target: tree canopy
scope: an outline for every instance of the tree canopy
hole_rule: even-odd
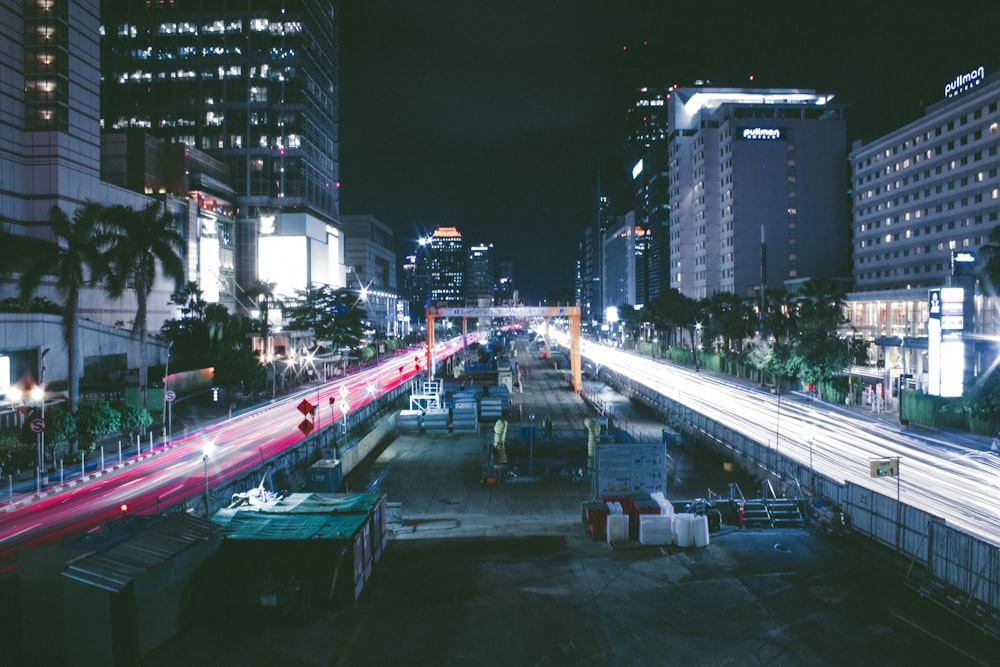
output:
[[[367,313],[361,306],[361,302],[357,294],[349,290],[333,288],[327,285],[297,291],[297,297],[288,306],[285,311],[288,329],[304,331],[312,331],[317,342],[325,342],[335,349],[346,348],[354,349],[361,346],[365,328],[364,323],[367,318]]]

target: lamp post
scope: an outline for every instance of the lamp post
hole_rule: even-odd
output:
[[[169,390],[169,367],[171,352],[174,342],[172,339],[168,344],[165,366],[164,379],[164,397],[163,414],[162,418],[164,438],[165,444],[169,444],[169,439],[172,429],[168,427],[168,422],[172,421],[172,405],[168,406],[172,402],[168,400]],[[169,410],[169,420],[168,417],[168,408]]]
[[[39,346],[39,356],[38,360],[39,372],[39,383],[36,387],[32,389],[32,397],[38,400],[41,406],[40,415],[42,422],[41,429],[38,435],[38,465],[37,488],[38,492],[41,493],[41,471],[44,466],[44,462],[45,398],[44,380],[45,368],[45,357],[52,348],[47,348],[43,349]]]
[[[29,394],[32,400],[41,404],[41,416],[43,424],[42,429],[38,431],[37,438],[37,445],[38,449],[37,456],[38,460],[36,480],[37,492],[40,493],[42,488],[41,481],[41,473],[44,466],[44,388],[41,384],[33,386]],[[35,430],[34,422],[31,429]]]
[[[208,462],[210,457],[214,451],[215,446],[212,441],[205,441],[203,448],[203,454],[202,459],[204,466],[204,491],[205,513],[207,519],[210,515]]]
[[[529,475],[532,475],[533,457],[533,442],[534,426],[535,414],[530,412],[529,417]]]
[[[692,350],[694,361],[694,367],[696,371],[699,369],[698,351],[700,348],[701,333],[702,329],[702,324],[699,322],[695,324],[695,337]]]
[[[815,478],[813,462],[813,447],[816,427],[814,423],[810,423],[807,427],[807,438],[809,449],[809,459],[810,481],[810,489],[815,491]]]

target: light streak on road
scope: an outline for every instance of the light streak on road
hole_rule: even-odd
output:
[[[304,417],[296,408],[304,398],[315,404],[317,426],[331,425],[329,401],[333,397],[335,422],[342,421],[341,400],[346,400],[350,413],[426,372],[426,353],[422,350],[406,349],[379,359],[376,365],[320,385],[308,387],[254,410],[172,439],[170,447],[158,451],[156,455],[115,467],[96,479],[46,491],[43,496],[6,506],[0,514],[0,577],[10,576],[16,569],[16,551],[21,546],[47,543],[98,529],[120,515],[121,504],[127,504],[129,514],[151,514],[189,500],[200,498],[204,491],[203,446],[207,439],[217,444],[208,460],[209,485],[216,487],[260,469],[261,463],[307,437],[297,427]],[[440,362],[463,348],[463,340],[459,337],[435,346],[434,358]],[[346,399],[342,397],[341,386],[347,389]]]
[[[1000,508],[998,504],[1000,464],[992,453],[978,451],[943,439],[939,434],[918,435],[828,404],[779,397],[770,393],[684,368],[581,340],[581,355],[592,363],[617,372],[807,467],[812,453],[812,467],[816,473],[838,481],[850,483],[895,499],[897,478],[871,479],[869,461],[877,458],[900,457],[900,501],[945,520],[949,525],[994,545],[1000,546]]]

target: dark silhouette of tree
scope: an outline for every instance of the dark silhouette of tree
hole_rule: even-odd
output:
[[[145,407],[147,380],[147,363],[146,358],[148,301],[159,270],[167,277],[179,281],[183,279],[183,239],[177,231],[175,219],[161,204],[154,202],[139,211],[120,205],[107,208],[104,213],[105,234],[99,240],[107,248],[108,268],[106,284],[109,295],[116,298],[121,296],[130,285],[134,287],[137,303],[133,332],[139,342],[139,381],[142,407]]]
[[[0,273],[19,273],[18,286],[21,301],[27,304],[47,276],[54,278],[56,291],[63,301],[61,308],[61,326],[68,357],[69,379],[68,403],[71,412],[75,412],[79,402],[80,366],[81,355],[79,335],[79,303],[81,291],[91,285],[103,275],[105,260],[95,239],[104,210],[99,204],[88,202],[76,209],[71,219],[56,205],[49,212],[51,238],[39,238],[17,235],[6,229],[0,231]]]
[[[981,246],[979,250],[980,258],[980,275],[985,285],[985,293],[990,296],[997,296],[1000,292],[997,288],[1000,288],[1000,225],[996,225],[990,231],[987,238],[988,243]]]
[[[297,291],[297,297],[285,310],[288,327],[293,330],[311,331],[316,342],[326,342],[334,349],[348,348],[353,350],[359,347],[364,334],[364,322],[367,318],[366,311],[360,307],[360,301],[357,295],[350,290],[338,289],[325,285]]]
[[[795,354],[800,358],[798,375],[804,382],[815,383],[826,380],[841,372],[850,364],[851,354],[849,348],[838,336],[839,326],[847,321],[844,315],[844,290],[837,282],[827,279],[812,279],[807,281],[793,298],[796,312],[796,329],[793,337]]]
[[[678,289],[671,289],[661,293],[647,304],[644,309],[646,320],[652,323],[656,330],[664,333],[669,344],[681,344],[676,334],[679,329],[690,329],[694,322],[696,315],[696,302],[682,294]]]

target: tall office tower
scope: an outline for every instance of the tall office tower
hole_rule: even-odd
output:
[[[469,247],[464,279],[465,305],[469,307],[488,307],[494,304],[494,256],[492,244],[477,244]]]
[[[608,229],[603,238],[602,249],[603,278],[601,283],[602,291],[602,299],[605,308],[626,305],[634,306],[636,302],[636,244],[635,235],[637,229],[634,212],[630,211],[620,218],[618,224]]]
[[[421,241],[422,252],[418,252],[418,271],[426,288],[427,305],[461,306],[464,302],[463,280],[466,262],[465,253],[461,233],[454,227],[442,227],[438,226],[431,236]]]
[[[626,113],[628,126],[625,144],[631,169],[633,204],[637,224],[642,230],[636,237],[636,295],[637,305],[647,303],[668,287],[669,227],[669,181],[666,171],[666,146],[669,127],[667,105],[672,88],[659,88],[643,87],[637,89]]]
[[[423,321],[426,307],[426,291],[422,279],[423,278],[419,264],[422,253],[418,247],[418,250],[405,256],[400,267],[401,292],[408,305],[408,309],[412,320]]]
[[[345,285],[342,235],[336,223],[338,212],[338,22],[334,4],[328,0],[244,0],[147,2],[143,0],[106,0],[100,4],[103,29],[101,40],[101,115],[105,133],[140,129],[161,139],[198,149],[226,163],[236,190],[236,280],[244,290],[258,280],[274,282],[277,294],[288,294],[313,284]]]
[[[581,321],[587,323],[599,322],[602,318],[602,300],[600,291],[601,279],[601,234],[597,225],[590,225],[583,230],[583,236],[578,245],[579,255],[577,260],[578,284],[578,297],[581,310]]]
[[[494,294],[494,299],[497,305],[517,305],[519,298],[513,274],[513,263],[510,259],[499,260],[498,264]]]
[[[632,101],[626,112],[627,129],[626,146],[640,152],[656,143],[665,141],[667,137],[668,123],[666,101],[669,97],[670,88],[659,88],[641,87],[635,91]]]
[[[783,286],[787,281],[815,277],[845,277],[850,273],[847,211],[846,130],[843,108],[832,104],[833,96],[808,90],[778,89],[733,89],[707,88],[673,88],[668,103],[670,131],[668,143],[668,172],[670,176],[670,286],[697,300],[722,291],[746,298],[758,293],[762,283],[761,254],[762,236],[767,249],[766,286]]]

